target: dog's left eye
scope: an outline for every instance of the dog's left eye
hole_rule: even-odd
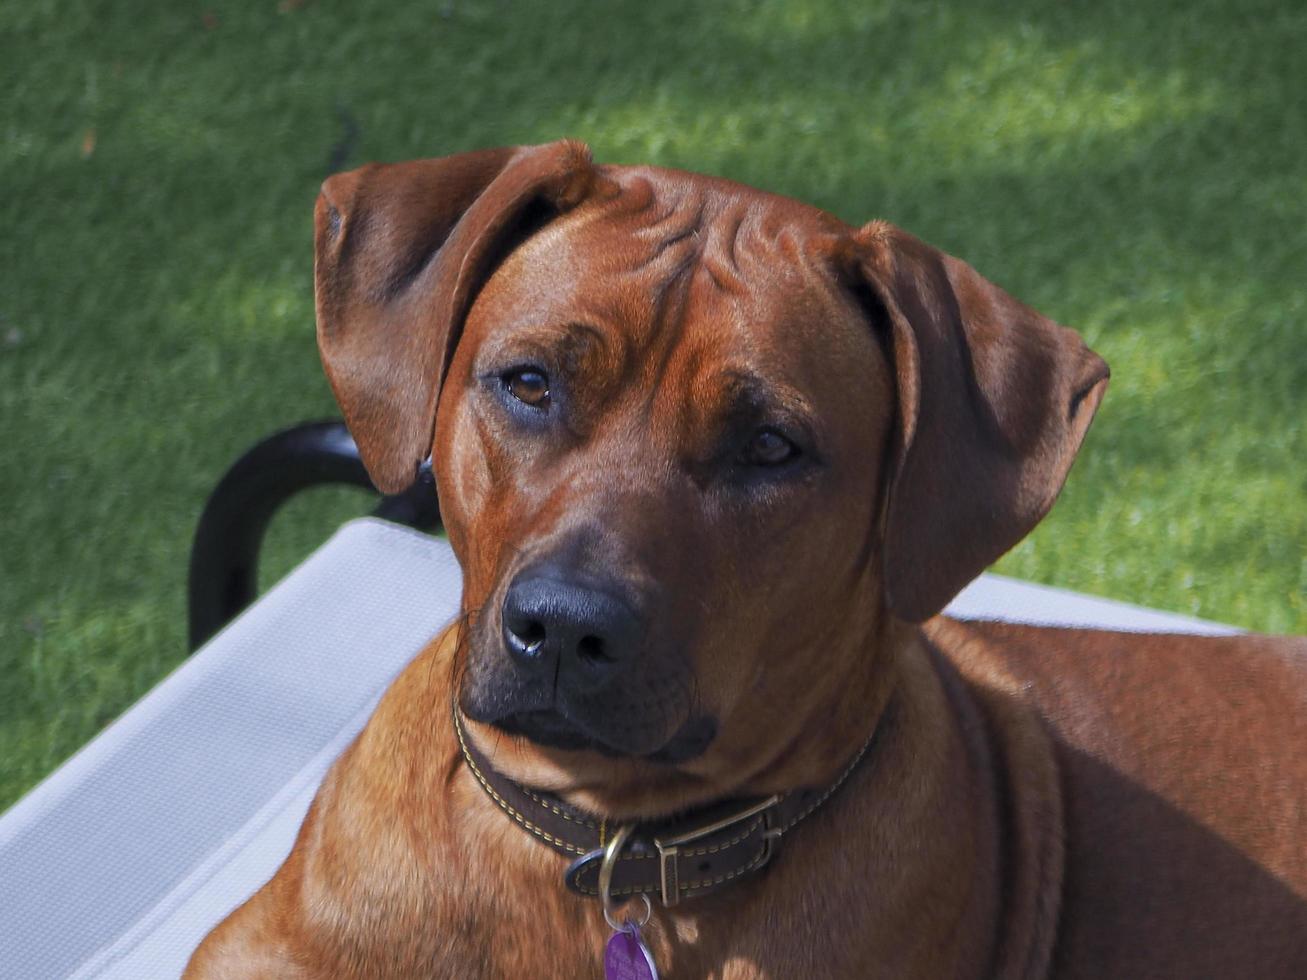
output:
[[[742,461],[749,465],[766,467],[782,465],[799,455],[799,449],[794,443],[775,429],[765,428],[754,433],[742,455]]]
[[[549,378],[540,370],[533,368],[523,368],[506,372],[502,377],[505,388],[513,398],[534,409],[543,410],[548,409],[550,402]]]

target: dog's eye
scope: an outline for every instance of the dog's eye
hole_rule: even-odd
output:
[[[548,409],[550,401],[549,379],[542,371],[532,368],[523,368],[506,372],[502,377],[506,389],[515,399],[530,407],[540,410]]]
[[[744,463],[754,466],[777,466],[789,461],[799,454],[798,446],[774,429],[764,428],[755,433],[746,447],[742,457]]]

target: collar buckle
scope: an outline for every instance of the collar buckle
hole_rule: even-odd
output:
[[[763,853],[754,867],[759,870],[770,861],[775,849],[775,842],[780,836],[780,831],[772,826],[773,808],[782,800],[782,794],[775,794],[766,799],[756,802],[737,812],[689,831],[667,838],[655,837],[653,842],[659,854],[661,900],[664,907],[672,907],[678,904],[680,897],[679,877],[677,861],[681,847],[711,836],[761,814],[764,822],[763,843]]]

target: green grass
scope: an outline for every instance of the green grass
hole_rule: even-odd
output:
[[[1297,3],[983,0],[962,4],[822,0],[613,2],[468,0],[405,4],[211,0],[205,5],[5,0],[0,6],[0,610],[0,806],[11,801],[129,705],[184,656],[184,580],[189,537],[205,494],[239,451],[281,424],[334,413],[312,340],[310,204],[334,153],[348,165],[571,135],[591,141],[601,161],[647,161],[718,173],[816,202],[853,222],[883,216],[966,259],[1028,303],[1080,329],[1113,366],[1114,382],[1064,496],[1048,521],[998,566],[1007,573],[1267,630],[1307,632],[1307,450],[1307,7]],[[352,494],[299,504],[276,528],[269,568],[282,570],[364,502]]]

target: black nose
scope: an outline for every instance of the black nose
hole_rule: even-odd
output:
[[[603,685],[622,670],[629,660],[638,637],[638,622],[631,607],[609,592],[571,582],[562,576],[528,571],[520,574],[508,588],[502,611],[503,638],[509,654],[521,667],[542,675],[557,672],[559,688],[593,689]]]

